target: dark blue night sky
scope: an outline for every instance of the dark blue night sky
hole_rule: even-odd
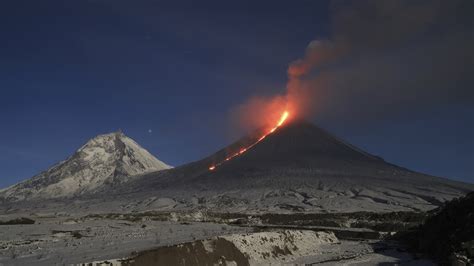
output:
[[[378,17],[370,14],[381,9],[367,9],[370,25],[389,25],[380,36],[373,33],[360,20],[341,27],[340,10],[365,10],[364,4],[352,6],[345,1],[214,1],[140,1],[106,0],[74,1],[20,1],[0,3],[0,187],[10,185],[34,175],[70,155],[89,139],[96,135],[121,129],[162,161],[176,166],[209,155],[244,134],[233,125],[232,110],[255,95],[271,95],[285,92],[288,64],[303,56],[309,43],[316,39],[337,39],[340,34],[348,37],[354,52],[341,63],[331,65],[328,71],[338,82],[336,92],[315,102],[325,104],[310,119],[342,138],[393,163],[418,171],[474,183],[474,151],[473,60],[472,1],[455,1],[452,8],[436,7],[436,16],[429,17],[429,28],[403,35],[407,42],[393,42],[389,37],[412,26],[398,24],[396,19],[377,24]],[[409,14],[402,6],[395,14]]]

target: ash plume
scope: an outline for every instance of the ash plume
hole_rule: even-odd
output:
[[[367,0],[365,1],[333,1],[331,5],[332,22],[331,33],[328,38],[314,40],[310,42],[303,57],[290,63],[288,70],[288,80],[285,94],[276,97],[280,103],[282,98],[287,103],[279,105],[292,110],[293,115],[307,118],[332,119],[371,122],[385,119],[400,112],[425,110],[434,105],[474,104],[474,94],[472,89],[474,85],[474,21],[474,2],[467,0],[443,1],[387,1]],[[253,119],[258,119],[260,113],[265,113],[268,105],[274,106],[274,98],[260,99],[259,105],[255,105],[254,99],[238,108],[251,110]],[[244,111],[242,117],[249,117]]]

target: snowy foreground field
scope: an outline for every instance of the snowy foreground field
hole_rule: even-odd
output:
[[[195,215],[190,219],[183,219],[174,215],[167,219],[144,215],[129,216],[125,215],[90,215],[81,217],[61,216],[42,216],[31,217],[36,223],[28,224],[0,225],[0,265],[67,265],[71,264],[100,265],[172,265],[184,263],[188,265],[204,265],[224,263],[230,265],[292,264],[351,265],[375,265],[379,263],[400,263],[408,265],[432,265],[430,262],[415,258],[392,243],[373,239],[344,239],[335,235],[343,235],[330,229],[324,230],[284,229],[278,226],[266,227],[248,224],[244,225],[210,222],[199,222],[200,218]],[[4,221],[12,217],[0,217]]]
[[[173,245],[177,244],[224,234],[241,233],[248,232],[250,228],[234,227],[210,223],[197,223],[183,224],[176,222],[153,221],[147,220],[136,222],[117,219],[94,219],[48,218],[37,218],[34,225],[4,225],[0,227],[0,264],[9,265],[32,265],[75,264],[99,260],[128,257],[134,252],[161,246]]]

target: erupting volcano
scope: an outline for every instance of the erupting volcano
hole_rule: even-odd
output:
[[[321,128],[301,118],[299,112],[290,107],[277,112],[268,112],[269,115],[278,114],[270,122],[269,127],[258,129],[200,160],[168,170],[147,174],[119,188],[115,187],[113,193],[119,198],[136,193],[143,199],[149,196],[173,199],[172,205],[202,209],[221,208],[227,211],[272,212],[347,212],[370,211],[374,212],[428,210],[441,205],[444,201],[463,195],[472,190],[474,186],[467,184],[414,172],[387,162],[381,158],[366,152],[338,138]]]
[[[223,164],[224,162],[229,161],[234,158],[240,155],[241,155],[256,145],[263,140],[270,134],[274,132],[285,123],[290,115],[288,111],[284,111],[276,125],[270,129],[265,133],[255,142],[247,146],[242,148],[237,152],[229,156],[224,160],[220,162],[210,166],[209,169],[210,171],[214,170],[219,166]]]

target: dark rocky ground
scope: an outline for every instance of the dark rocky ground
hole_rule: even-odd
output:
[[[430,215],[423,224],[415,228],[405,232],[399,233],[396,238],[407,244],[413,251],[426,254],[435,259],[442,265],[474,265],[474,193],[472,192],[464,197],[447,202],[445,206],[431,212]]]

